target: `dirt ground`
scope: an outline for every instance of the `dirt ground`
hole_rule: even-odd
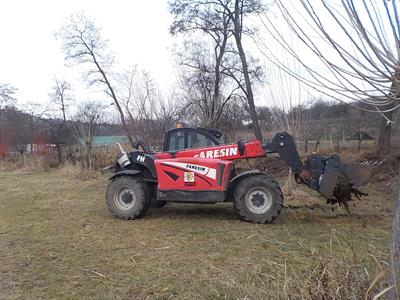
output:
[[[340,207],[333,211],[318,195],[302,188],[296,190],[295,199],[286,199],[286,207],[274,224],[258,225],[239,221],[230,203],[211,205],[170,204],[160,209],[152,208],[145,217],[132,221],[124,221],[109,216],[104,199],[107,176],[98,174],[87,180],[57,171],[34,174],[22,173],[0,173],[0,299],[242,299],[286,299],[311,298],[319,293],[322,300],[323,291],[311,291],[315,272],[317,268],[316,262],[336,259],[330,275],[342,268],[345,275],[348,266],[355,265],[362,276],[364,285],[345,281],[342,287],[350,298],[357,299],[368,287],[387,260],[393,192],[390,187],[371,186],[366,189],[370,196],[359,202],[352,209],[354,215],[350,219]]]

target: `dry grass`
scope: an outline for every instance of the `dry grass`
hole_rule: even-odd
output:
[[[266,225],[249,224],[238,220],[231,204],[205,205],[188,205],[170,204],[161,209],[153,209],[143,218],[131,222],[112,218],[107,212],[104,201],[106,176],[95,175],[83,181],[76,173],[79,169],[71,168],[31,175],[22,173],[0,173],[0,298],[5,299],[172,299],[359,299],[364,297],[370,285],[387,259],[392,197],[370,189],[371,196],[353,209],[354,217],[349,219],[340,209],[332,211],[314,194],[304,190],[298,193],[274,224]],[[380,280],[369,293],[369,298],[382,288]]]
[[[37,172],[48,171],[52,168],[57,167],[59,163],[56,157],[49,153],[42,155],[30,155],[18,156],[17,158],[7,157],[2,157],[0,160],[0,172],[9,171],[15,171],[17,170],[23,172]]]
[[[116,157],[118,153],[119,152],[115,146],[110,147],[96,148],[93,152],[93,164],[96,169],[100,169],[113,164],[115,163]],[[123,148],[128,150],[126,150],[127,152],[130,148],[125,145],[124,144]]]
[[[17,170],[21,172],[41,172],[60,167],[72,170],[71,166],[83,166],[82,162],[84,158],[82,154],[78,152],[74,153],[76,155],[71,158],[67,159],[64,157],[64,164],[59,164],[57,153],[53,151],[50,151],[44,154],[25,154],[24,156],[17,154],[13,156],[12,155],[0,157],[0,172],[15,171]],[[115,159],[118,153],[116,146],[94,148],[92,155],[92,163],[94,169],[98,170],[107,166],[115,163]],[[125,144],[126,149],[130,149],[126,146]]]
[[[57,169],[53,170],[55,176],[63,177],[72,180],[84,181],[89,180],[95,179],[99,176],[99,172],[98,170],[90,169],[83,168],[81,165],[77,164],[70,163],[66,163],[64,164],[59,166]]]

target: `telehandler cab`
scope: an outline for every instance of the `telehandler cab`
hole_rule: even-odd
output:
[[[233,203],[234,208],[241,219],[257,223],[271,223],[280,213],[283,206],[283,194],[277,181],[260,170],[252,169],[238,174],[235,169],[234,160],[262,157],[276,152],[289,166],[293,172],[297,183],[304,184],[323,195],[330,204],[343,204],[349,213],[348,202],[352,200],[352,195],[358,198],[365,194],[357,188],[369,180],[370,174],[367,166],[341,163],[339,155],[323,156],[315,154],[309,156],[303,164],[300,158],[292,138],[287,132],[278,133],[270,143],[263,144],[257,140],[245,142],[239,141],[235,144],[222,144],[220,139],[222,134],[217,130],[201,128],[185,127],[166,131],[163,152],[152,153],[146,143],[139,141],[133,146],[144,149],[126,153],[118,143],[120,151],[114,169],[114,173],[110,179],[106,194],[106,202],[110,212],[117,217],[125,219],[134,219],[144,215],[151,205],[160,207],[169,202],[194,203],[212,203],[228,201]]]

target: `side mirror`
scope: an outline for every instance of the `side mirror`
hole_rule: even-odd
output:
[[[245,142],[241,140],[240,139],[237,143],[240,156],[243,156],[245,153]]]

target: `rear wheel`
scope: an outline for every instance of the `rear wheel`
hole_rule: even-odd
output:
[[[233,204],[237,213],[243,220],[256,223],[270,223],[280,214],[283,204],[283,196],[279,184],[271,177],[264,175],[257,175],[253,176],[250,176],[243,179],[237,184],[233,194]]]
[[[123,219],[134,219],[143,215],[144,215],[149,208],[150,204],[150,200],[148,196],[148,189],[146,183],[137,178],[122,176],[114,179],[108,186],[106,194],[106,201],[109,211],[116,216]]]

